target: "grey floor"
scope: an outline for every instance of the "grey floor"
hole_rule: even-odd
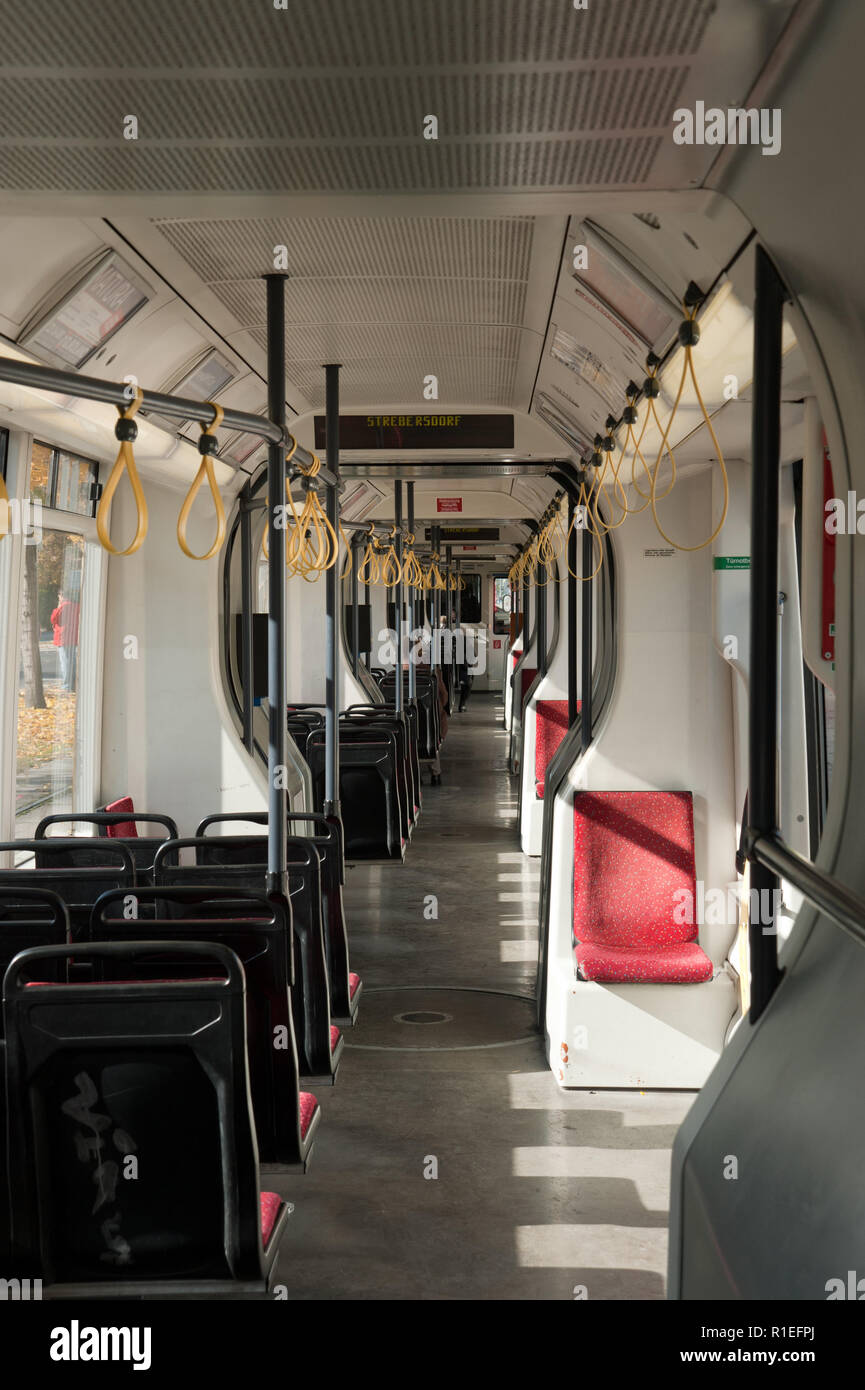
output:
[[[348,870],[345,897],[354,966],[365,982],[358,1026],[349,1033],[337,1085],[316,1090],[324,1112],[309,1173],[302,1177],[266,1180],[294,1203],[275,1278],[291,1299],[659,1299],[665,1294],[669,1157],[673,1136],[694,1097],[672,1093],[562,1092],[553,1080],[532,1022],[539,862],[520,853],[516,825],[516,782],[507,772],[501,703],[495,696],[474,696],[463,715],[454,714],[442,754],[443,785],[424,788],[422,816],[402,865],[356,866]]]

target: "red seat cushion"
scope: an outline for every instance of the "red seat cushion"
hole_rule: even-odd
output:
[[[546,770],[568,731],[568,699],[564,700],[539,700],[536,705],[536,731],[535,756],[536,795],[543,799]],[[576,708],[580,709],[580,701]]]
[[[609,981],[632,980],[688,983],[712,977],[711,961],[696,943],[693,803],[690,791],[593,791],[574,794],[574,934],[580,971],[584,978]]]
[[[655,947],[642,945],[629,947],[580,943],[575,949],[580,979],[605,983],[698,983],[711,979],[713,972],[712,961],[695,941]]]
[[[330,1026],[330,1043],[331,1053],[335,1050],[341,1036],[339,1028],[335,1026]]]
[[[353,972],[352,971],[349,975],[350,997],[353,998],[361,982],[360,976]]]
[[[299,1097],[300,1136],[304,1139],[308,1131],[315,1111],[318,1105],[317,1099],[312,1093],[300,1092]]]
[[[524,703],[529,689],[538,674],[537,668],[527,668],[523,667],[520,672],[522,680],[521,683],[521,703]]]
[[[106,826],[107,836],[113,838],[138,838],[136,822],[128,821]],[[127,796],[106,805],[105,810],[109,812],[119,812],[134,813],[134,805],[132,799]]]
[[[282,1201],[278,1194],[270,1192],[260,1192],[261,1231],[262,1237],[262,1244],[266,1247],[275,1224]]]

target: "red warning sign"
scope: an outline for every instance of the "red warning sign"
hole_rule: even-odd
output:
[[[449,513],[462,512],[462,497],[437,497],[436,501],[437,507],[437,513]]]

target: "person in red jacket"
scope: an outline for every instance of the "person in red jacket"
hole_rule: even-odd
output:
[[[61,681],[64,689],[70,691],[75,690],[77,675],[77,654],[80,606],[77,600],[65,594],[62,590],[58,592],[58,605],[51,614],[51,621],[53,629],[53,644],[59,652]]]

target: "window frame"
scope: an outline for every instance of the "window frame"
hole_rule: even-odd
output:
[[[107,596],[107,556],[98,539],[95,518],[42,506],[41,528],[81,536],[84,542],[86,573],[81,617],[84,640],[79,649],[79,691],[85,683],[89,691],[83,719],[75,723],[80,755],[76,762],[74,804],[81,809],[92,810],[96,804],[100,787],[104,690],[104,654]],[[16,799],[18,748],[18,678],[25,537],[12,532],[0,546],[0,603],[10,616],[0,647],[0,839],[11,840],[16,837]],[[37,439],[33,434],[9,430],[6,483],[10,499],[22,503],[29,495],[30,467],[34,442],[65,453],[62,447]]]

